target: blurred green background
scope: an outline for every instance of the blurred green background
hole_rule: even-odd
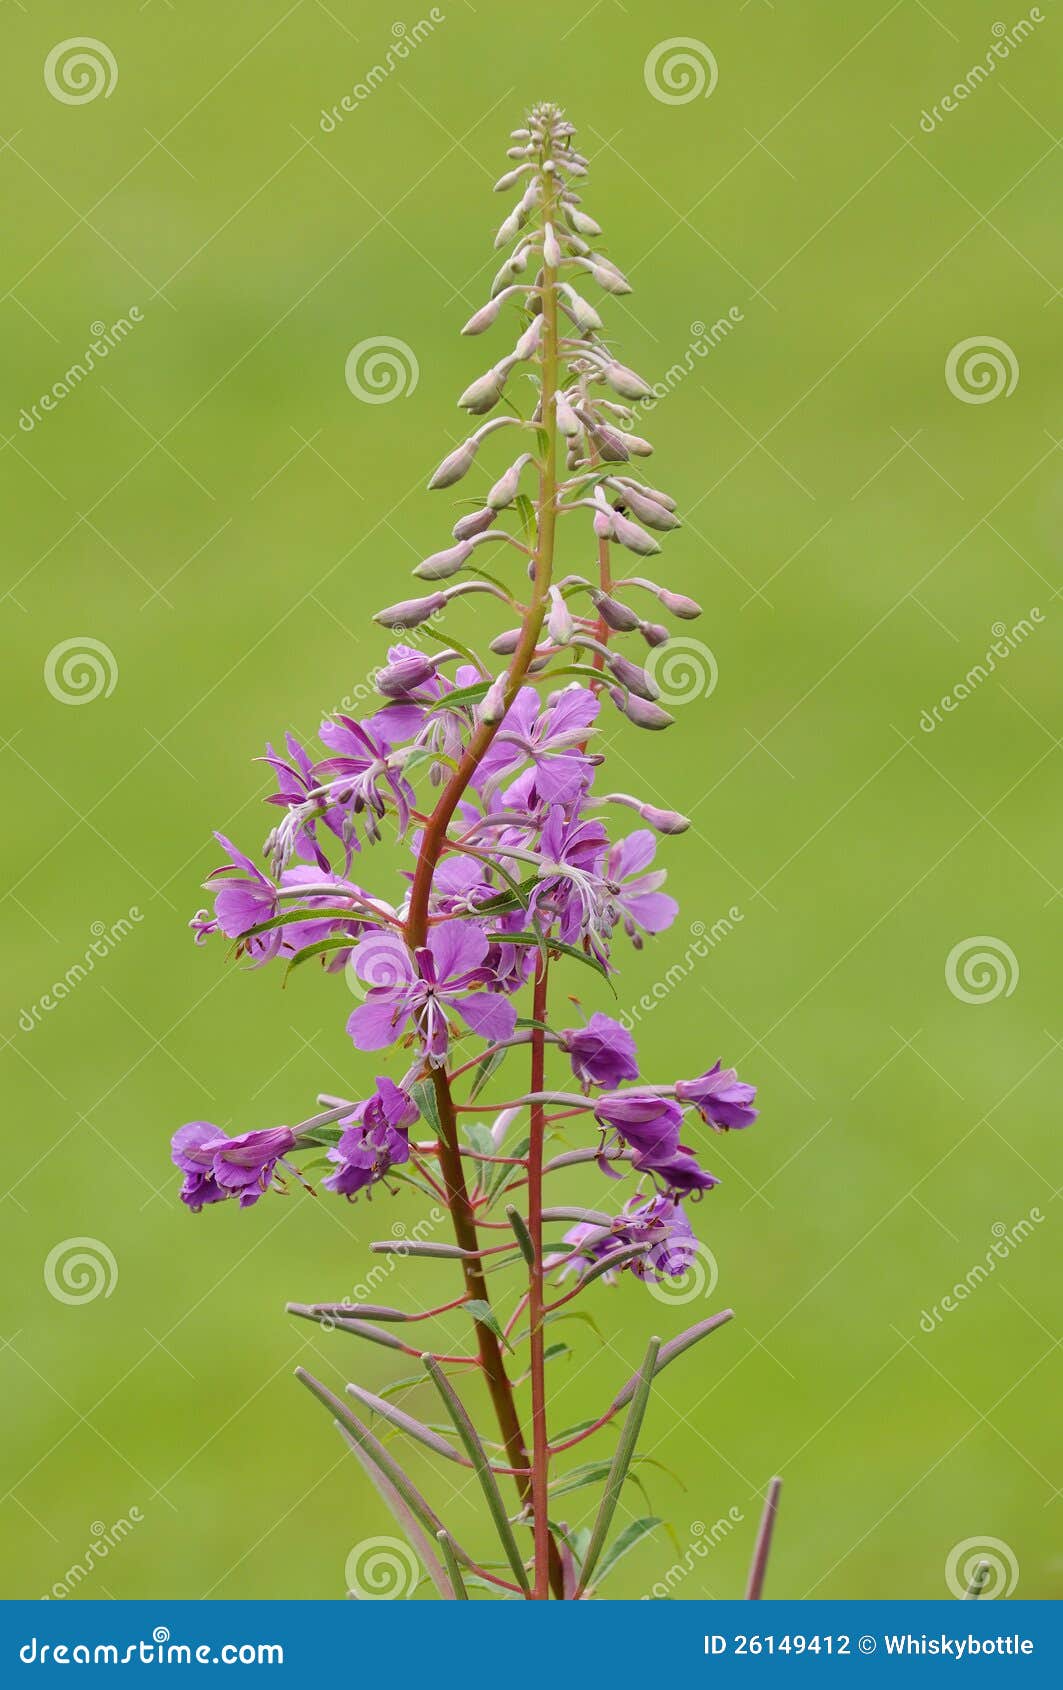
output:
[[[646,1340],[731,1304],[738,1319],[666,1374],[648,1421],[650,1501],[677,1534],[647,1538],[615,1571],[609,1594],[643,1596],[664,1580],[675,1599],[740,1595],[764,1485],[778,1471],[786,1482],[769,1595],[940,1597],[957,1545],[1001,1539],[1006,1589],[1047,1598],[1061,1585],[1059,1255],[1059,636],[1060,22],[1056,5],[949,113],[939,103],[1019,18],[987,0],[829,4],[447,6],[401,17],[347,0],[112,4],[3,7],[3,401],[5,830],[3,1448],[4,1593],[44,1595],[133,1509],[135,1528],[70,1593],[91,1596],[338,1597],[351,1548],[393,1530],[292,1366],[379,1387],[404,1361],[286,1319],[284,1300],[341,1297],[365,1277],[368,1239],[417,1223],[419,1204],[279,1198],[190,1218],[179,1206],[167,1142],[176,1124],[204,1116],[236,1130],[302,1118],[321,1088],[361,1096],[376,1068],[346,1040],[343,979],[242,973],[187,935],[219,826],[255,853],[266,828],[264,740],[313,730],[381,657],[370,611],[406,593],[409,565],[444,542],[454,507],[426,476],[462,430],[453,397],[509,341],[457,337],[490,282],[506,133],[535,98],[563,102],[594,165],[585,200],[637,291],[603,307],[621,357],[654,381],[690,364],[645,426],[658,446],[651,473],[688,515],[662,563],[664,578],[701,599],[719,684],[661,738],[607,724],[614,782],[687,809],[696,831],[664,846],[680,923],[623,965],[619,1002],[632,1006],[686,953],[690,924],[742,919],[636,1029],[645,1071],[665,1078],[723,1057],[760,1086],[761,1122],[707,1147],[723,1182],[695,1218],[720,1267],[716,1291],[672,1309],[632,1284],[594,1298],[605,1345],[581,1326],[552,1372],[555,1427],[592,1415],[638,1362]],[[41,75],[51,48],[82,32],[104,41],[119,71],[110,95],[71,105]],[[419,373],[391,403],[359,402],[343,375],[352,346],[382,335],[405,343]],[[108,648],[113,690],[78,708],[44,684],[49,653],[85,636]],[[109,1294],[64,1304],[44,1281],[50,1251],[86,1237],[114,1256]],[[951,349],[991,336],[1015,388],[970,404],[945,381]],[[106,362],[30,429],[19,420],[108,323],[141,313]],[[919,720],[1023,617],[1031,632],[929,733]],[[949,953],[982,936],[1001,962],[966,1002],[945,981]],[[485,1548],[476,1500],[411,1457],[458,1535]],[[416,45],[331,133],[318,120],[424,19]],[[1022,1221],[1030,1235],[942,1320],[920,1319]],[[685,36],[714,90],[647,80],[647,58]],[[56,1008],[32,1007],[122,917],[130,929]],[[449,1272],[407,1267],[387,1288],[395,1301],[455,1287]],[[497,622],[467,605],[454,630],[481,640]],[[397,859],[385,849],[361,873],[386,891]],[[485,449],[478,486],[508,460]],[[733,322],[710,351],[698,326]]]

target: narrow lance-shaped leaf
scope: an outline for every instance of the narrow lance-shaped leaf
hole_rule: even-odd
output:
[[[496,1479],[483,1446],[468,1414],[435,1357],[426,1354],[423,1358],[424,1364],[437,1388],[477,1474],[507,1559],[519,1584],[526,1593],[530,1593],[529,1581]]]
[[[468,1461],[445,1438],[391,1402],[352,1382],[346,1386],[347,1392],[358,1400],[362,1405],[440,1456],[462,1466],[469,1466]]]
[[[654,1336],[650,1341],[638,1379],[632,1402],[622,1429],[582,1567],[578,1594],[582,1594],[589,1584],[605,1543],[635,1449],[651,1391],[660,1345],[660,1339]]]
[[[661,1346],[654,1372],[658,1375],[672,1361],[703,1338],[733,1318],[733,1311],[728,1309],[708,1318],[685,1331]],[[641,1377],[638,1373],[624,1386],[611,1405],[609,1412],[616,1413],[632,1400]]]
[[[329,1317],[327,1323],[335,1329],[394,1350],[405,1348],[401,1340],[392,1333],[360,1320],[336,1317]],[[299,1316],[324,1323],[314,1312],[299,1305],[288,1305],[289,1312]]]
[[[509,1221],[524,1259],[530,1268],[534,1268],[536,1263],[536,1251],[534,1242],[523,1217],[513,1205],[508,1205],[506,1209],[506,1216]]]
[[[453,1578],[448,1579],[416,1517],[387,1478],[374,1463],[343,1424],[337,1420],[336,1425],[342,1437],[367,1475],[420,1559],[428,1576],[444,1600],[456,1599],[457,1584]]]
[[[599,1561],[595,1581],[595,1589],[599,1586],[622,1558],[635,1544],[662,1524],[662,1520],[654,1515],[633,1520],[623,1529]]]

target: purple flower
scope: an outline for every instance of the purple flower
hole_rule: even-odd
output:
[[[181,1127],[172,1139],[172,1161],[186,1176],[179,1196],[193,1211],[229,1196],[239,1197],[241,1208],[255,1203],[269,1185],[278,1160],[292,1149],[296,1138],[289,1127],[280,1127],[250,1132],[232,1139],[219,1128],[209,1122],[192,1122]]]
[[[326,1188],[349,1197],[380,1179],[394,1166],[409,1161],[408,1129],[419,1117],[417,1106],[407,1092],[386,1077],[377,1077],[377,1091],[341,1123],[345,1128],[337,1146],[328,1152],[329,1160],[338,1164],[338,1170],[323,1181]]]
[[[690,1266],[695,1253],[693,1232],[677,1200],[669,1195],[655,1195],[647,1199],[631,1197],[609,1227],[583,1221],[564,1234],[564,1241],[578,1253],[565,1257],[556,1254],[545,1261],[547,1269],[564,1263],[561,1279],[573,1271],[582,1273],[627,1245],[642,1244],[649,1246],[645,1255],[633,1257],[602,1275],[606,1283],[615,1281],[619,1272],[628,1269],[643,1281],[682,1276]]]
[[[585,1028],[561,1030],[562,1047],[569,1055],[575,1075],[585,1086],[596,1085],[614,1089],[624,1080],[638,1078],[635,1044],[630,1032],[619,1023],[601,1012],[594,1012]]]
[[[718,1178],[700,1167],[694,1154],[686,1147],[677,1145],[674,1151],[666,1157],[661,1157],[652,1151],[640,1152],[633,1157],[632,1166],[636,1171],[648,1173],[658,1179],[672,1192],[683,1194],[694,1193],[710,1189],[720,1183]]]
[[[611,888],[613,920],[622,921],[625,930],[637,945],[642,944],[636,929],[641,928],[650,933],[660,932],[670,925],[678,911],[678,905],[674,899],[659,890],[666,877],[664,870],[648,871],[655,855],[656,841],[650,829],[638,829],[614,845],[609,853],[605,872]]]
[[[632,1090],[608,1094],[599,1099],[594,1111],[595,1118],[601,1126],[614,1128],[624,1140],[644,1161],[645,1165],[655,1167],[668,1161],[679,1150],[679,1134],[683,1117],[682,1108],[671,1099],[646,1092]]]
[[[476,782],[484,787],[527,760],[532,764],[533,781],[528,784],[538,802],[567,803],[577,798],[588,780],[592,765],[582,751],[600,707],[598,699],[586,688],[576,685],[558,692],[543,711],[534,688],[521,688],[477,771]]]
[[[758,1111],[751,1106],[756,1095],[756,1087],[739,1081],[735,1069],[722,1069],[718,1060],[713,1068],[695,1080],[677,1083],[675,1090],[678,1099],[696,1106],[706,1124],[718,1131],[745,1127],[757,1119]]]
[[[397,1041],[412,1019],[433,1066],[444,1062],[448,1046],[447,1009],[456,1011],[474,1033],[493,1043],[509,1039],[515,1027],[516,1009],[505,998],[490,992],[470,992],[469,988],[486,985],[492,977],[483,965],[489,948],[485,932],[474,923],[454,919],[431,928],[426,946],[413,957],[397,934],[381,933],[364,938],[354,950],[352,961],[359,978],[370,988],[366,1002],[352,1013],[346,1029],[357,1047],[366,1051],[384,1048]]]

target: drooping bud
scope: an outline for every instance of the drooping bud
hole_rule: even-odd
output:
[[[519,361],[526,361],[533,357],[538,347],[543,331],[544,318],[541,313],[534,317],[532,321],[519,338],[514,349],[514,358]]]
[[[464,476],[473,463],[480,442],[473,435],[445,458],[436,469],[429,482],[429,490],[444,488],[454,484]]]
[[[412,572],[420,578],[431,580],[446,578],[458,572],[471,554],[473,547],[471,541],[462,541],[454,546],[438,552],[425,559]]]
[[[629,454],[637,456],[647,456],[652,455],[654,449],[652,443],[640,436],[626,432],[622,432],[623,441]]]
[[[639,630],[650,647],[656,647],[667,643],[670,638],[669,630],[661,625],[643,621],[639,623]]]
[[[494,247],[497,249],[509,244],[516,236],[523,222],[519,206],[507,216],[499,227],[494,240]]]
[[[613,517],[613,528],[615,538],[628,549],[640,556],[648,556],[660,552],[660,546],[656,539],[637,524],[614,510]]]
[[[631,608],[605,593],[597,591],[590,595],[600,618],[611,629],[618,632],[632,632],[640,626],[640,618]]]
[[[612,539],[614,532],[613,524],[614,513],[610,510],[600,508],[595,510],[593,518],[593,528],[595,535],[598,539]]]
[[[648,496],[631,482],[617,480],[612,484],[620,494],[623,501],[648,527],[663,531],[668,531],[681,526],[678,518],[667,508]]]
[[[483,332],[495,322],[503,301],[501,294],[496,296],[475,312],[461,330],[462,334],[468,336],[477,335]]]
[[[595,238],[601,236],[602,232],[601,228],[591,216],[570,205],[567,209],[567,217],[572,225],[580,234]]]
[[[626,693],[621,688],[609,688],[609,696],[615,705],[633,724],[646,729],[659,731],[673,724],[674,718],[655,703],[644,699],[630,692]]]
[[[623,435],[619,432],[605,425],[599,425],[593,429],[594,439],[602,458],[610,462],[627,462],[630,454]]]
[[[684,595],[678,594],[662,588],[658,593],[658,598],[663,607],[671,614],[682,620],[694,620],[701,616],[702,608],[696,601]]]
[[[524,163],[511,170],[504,173],[494,185],[494,192],[503,192],[515,186],[525,172],[532,168],[530,163]]]
[[[640,667],[619,653],[611,652],[608,658],[609,667],[618,680],[632,692],[642,699],[652,701],[656,700],[660,695],[659,690],[652,678]]]
[[[552,585],[549,590],[551,606],[547,621],[547,630],[550,638],[555,645],[562,646],[569,642],[575,630],[575,626],[572,616],[558,587]]]
[[[405,697],[415,688],[422,685],[436,674],[438,661],[418,652],[411,652],[392,662],[378,672],[376,676],[377,689],[386,697],[396,699]]]
[[[396,630],[419,626],[443,609],[447,601],[444,594],[437,592],[422,598],[399,602],[376,613],[373,619],[385,628]]]
[[[599,315],[590,304],[569,285],[565,284],[562,304],[582,334],[601,329],[602,321]]]
[[[472,414],[481,415],[490,411],[501,398],[509,371],[509,361],[505,360],[494,366],[482,376],[469,385],[457,401],[459,407],[466,409]]]
[[[590,269],[594,280],[606,291],[618,296],[629,294],[633,291],[626,277],[613,265],[598,255],[591,263]]]
[[[657,807],[626,793],[608,793],[595,801],[599,804],[612,803],[626,807],[636,811],[640,818],[646,821],[659,832],[666,835],[678,835],[688,830],[692,824],[688,818],[677,812]]]
[[[576,436],[580,432],[581,424],[577,414],[562,394],[558,393],[555,399],[555,409],[558,429],[569,438]]]
[[[487,504],[494,513],[508,507],[516,496],[519,487],[520,477],[525,466],[530,460],[530,454],[525,453],[518,457],[493,486],[487,496]]]
[[[611,362],[604,367],[601,373],[612,388],[623,398],[633,400],[645,399],[651,395],[651,390],[646,382],[635,372],[617,362]]]
[[[507,656],[514,653],[521,639],[521,632],[519,628],[505,631],[492,640],[489,649],[495,654]]]
[[[505,714],[505,676],[499,676],[493,681],[479,706],[476,713],[479,720],[484,723],[493,724],[502,720]]]
[[[561,250],[552,223],[546,221],[544,228],[544,236],[543,255],[545,264],[552,269],[557,269],[561,262]]]
[[[488,507],[480,510],[468,513],[459,518],[452,528],[452,534],[455,540],[460,541],[467,540],[486,531],[496,519],[496,512]]]

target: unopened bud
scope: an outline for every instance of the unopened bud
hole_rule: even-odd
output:
[[[487,494],[487,505],[496,512],[508,507],[516,496],[519,487],[520,477],[525,466],[530,460],[530,454],[522,454],[504,473]]]
[[[656,647],[667,643],[670,638],[669,630],[661,625],[644,621],[639,623],[639,630],[650,647]]]
[[[413,572],[418,577],[431,580],[446,578],[458,572],[472,552],[472,542],[462,541],[456,545],[431,555],[420,563]]]
[[[422,598],[399,602],[376,613],[373,619],[386,628],[392,629],[413,628],[423,623],[443,609],[447,601],[442,593],[437,592]]]
[[[452,528],[452,535],[456,541],[465,541],[488,530],[496,518],[496,512],[488,507],[467,514],[459,518]]]
[[[587,333],[602,328],[602,320],[594,308],[573,289],[566,285],[566,308],[581,333]]]
[[[611,387],[623,398],[633,400],[645,399],[651,395],[651,390],[645,381],[635,372],[617,362],[612,362],[602,370],[602,374]]]
[[[567,210],[567,218],[578,233],[594,238],[601,236],[602,232],[601,228],[591,216],[570,205]]]
[[[558,393],[555,400],[555,408],[557,425],[561,432],[570,438],[576,436],[580,432],[581,424],[576,413],[562,394]]]
[[[572,616],[560,591],[556,586],[551,586],[549,590],[551,606],[547,621],[547,630],[550,638],[555,645],[566,645],[576,629]]]
[[[461,333],[467,336],[478,335],[492,325],[497,318],[502,302],[501,298],[496,297],[477,310],[464,326]]]
[[[655,703],[644,699],[630,692],[625,694],[620,688],[609,688],[609,696],[616,706],[633,724],[646,729],[659,731],[673,724],[674,718]]]
[[[540,313],[532,321],[519,338],[514,349],[514,357],[519,361],[525,361],[533,357],[538,347],[542,334],[544,319]]]
[[[480,721],[489,724],[500,722],[505,714],[505,676],[500,676],[493,681],[478,708],[477,714]]]
[[[472,414],[481,415],[491,410],[501,397],[508,372],[508,365],[500,364],[493,367],[469,386],[457,401],[459,407],[466,409]]]
[[[615,538],[628,549],[640,556],[648,556],[660,552],[660,546],[656,539],[637,524],[614,510],[613,517],[613,525]]]
[[[637,517],[649,527],[662,531],[668,531],[681,526],[678,518],[667,508],[629,482],[618,482],[614,484],[623,501],[634,513]]]
[[[378,672],[376,679],[377,688],[386,698],[403,698],[413,689],[431,679],[436,674],[437,662],[421,653],[412,652],[397,659]]]
[[[546,222],[544,229],[544,238],[543,255],[545,264],[552,269],[557,269],[561,262],[561,250],[551,222]]]
[[[660,696],[659,689],[649,675],[640,667],[619,653],[614,652],[609,655],[608,661],[611,671],[621,683],[640,698],[652,701]]]
[[[626,462],[630,455],[625,439],[619,432],[604,425],[599,425],[594,431],[595,442],[603,459],[610,462]]]
[[[493,653],[506,656],[511,655],[516,650],[521,638],[521,632],[519,628],[505,631],[492,640],[489,648]]]
[[[671,614],[682,620],[694,620],[701,616],[702,608],[696,601],[684,595],[678,594],[662,588],[658,592],[658,598],[663,607]]]
[[[626,605],[604,593],[594,592],[591,597],[600,618],[608,627],[617,632],[632,632],[640,626],[640,620],[636,612]]]
[[[479,443],[475,437],[471,437],[446,457],[436,469],[428,485],[430,490],[448,487],[461,479],[467,472],[475,458]]]
[[[494,185],[494,192],[503,192],[516,185],[524,173],[531,168],[530,164],[524,163],[503,174]]]

